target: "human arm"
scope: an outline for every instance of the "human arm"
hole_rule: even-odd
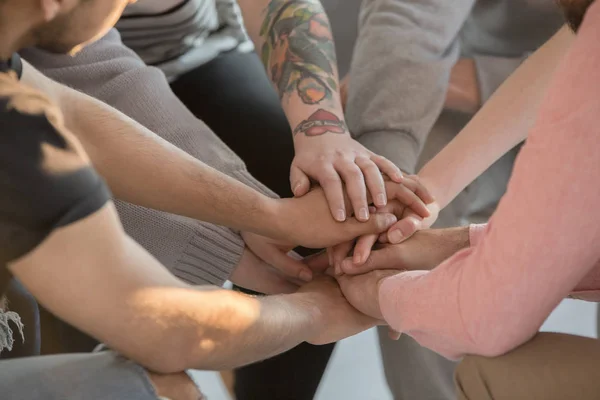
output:
[[[140,205],[235,228],[284,239],[294,244],[310,247],[321,247],[348,240],[362,232],[381,231],[387,228],[385,217],[375,216],[366,225],[351,218],[345,225],[337,223],[331,218],[322,192],[317,191],[309,196],[291,200],[280,200],[270,199],[245,185],[211,168],[155,135],[131,119],[117,112],[103,103],[81,93],[58,84],[42,75],[24,61],[23,81],[43,91],[59,104],[62,109],[68,111],[65,120],[66,124],[82,142],[94,165],[107,181],[116,197]]]
[[[315,180],[323,187],[331,208],[332,215],[340,222],[353,213],[345,207],[342,182],[344,183],[355,215],[362,221],[368,220],[367,188],[377,206],[384,206],[387,200],[380,170],[394,180],[399,181],[400,171],[392,163],[368,150],[352,139],[346,126],[340,100],[335,50],[328,19],[319,0],[241,0],[239,2],[249,34],[263,60],[269,77],[277,90],[284,110],[294,133],[294,146],[297,154],[291,166],[290,180],[295,196],[303,196],[310,188],[310,178]]]
[[[597,131],[591,127],[600,108],[596,94],[600,90],[599,55],[594,49],[595,39],[600,32],[597,24],[584,24],[578,37],[557,70],[533,128],[517,162],[508,190],[487,228],[485,236],[476,246],[457,253],[431,272],[407,272],[385,279],[380,287],[379,299],[385,319],[395,330],[409,334],[422,344],[448,357],[454,358],[470,353],[491,356],[505,353],[533,336],[552,309],[580,283],[597,265],[600,255],[597,243],[600,238],[598,213],[591,213],[600,199],[600,189],[596,183],[600,168],[600,160],[597,150]],[[596,22],[600,14],[593,5],[588,14],[593,13]]]
[[[0,188],[3,195],[0,199],[0,285],[5,283],[6,266],[42,304],[55,314],[149,368],[161,372],[174,372],[193,367],[206,369],[236,366],[273,355],[305,340],[320,343],[336,340],[372,326],[376,321],[359,314],[346,302],[334,283],[321,280],[288,297],[256,299],[211,287],[192,287],[178,280],[124,233],[106,187],[93,169],[75,137],[64,129],[60,112],[37,93],[16,87],[19,93],[1,104],[0,120],[6,132],[0,138]],[[0,96],[13,92],[1,92],[5,87],[0,75]]]
[[[442,209],[470,183],[509,150],[525,139],[535,120],[539,106],[545,96],[548,84],[556,68],[574,39],[574,34],[565,26],[532,55],[505,81],[459,134],[435,157],[418,172],[423,182],[430,190]]]
[[[275,355],[306,340],[318,343],[338,340],[372,326],[374,321],[359,314],[347,304],[335,286],[328,282],[318,281],[297,294],[275,297],[255,298],[213,287],[192,287],[179,281],[123,233],[112,205],[107,207],[91,217],[54,233],[33,252],[11,264],[11,270],[44,306],[61,318],[152,370],[167,373],[190,368],[215,370],[236,367]],[[345,316],[336,318],[333,311],[324,310],[325,305]],[[81,313],[81,304],[85,304],[86,312]]]

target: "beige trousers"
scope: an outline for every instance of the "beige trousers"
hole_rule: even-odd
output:
[[[468,356],[458,365],[455,380],[459,400],[595,400],[600,399],[600,341],[572,335],[551,333],[540,333],[527,343],[505,355],[495,358],[488,358],[477,356]]]

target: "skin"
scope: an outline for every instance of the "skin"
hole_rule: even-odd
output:
[[[9,269],[42,304],[59,317],[151,370],[163,374],[177,373],[189,368],[206,369],[232,368],[275,355],[304,341],[319,344],[335,341],[373,326],[377,321],[358,312],[343,297],[337,284],[330,278],[321,278],[292,294],[261,298],[255,298],[209,286],[195,287],[183,283],[174,277],[140,246],[125,234],[111,201],[94,214],[53,232],[31,252],[8,264]],[[48,37],[43,38],[46,48],[51,41],[64,52],[91,41],[107,30],[127,2],[114,2],[108,10],[104,1],[80,3],[76,1],[7,0],[0,5],[2,31],[21,32],[17,35],[0,36],[0,53],[5,56],[18,49],[21,44],[35,45],[36,32],[56,32],[56,43]],[[8,75],[2,75],[0,88],[5,93],[20,93],[18,104],[13,101],[13,107],[23,113],[45,114],[56,129],[77,153],[79,160],[74,166],[87,166],[90,162],[78,140],[66,127],[59,108],[46,96],[17,82]],[[55,18],[68,15],[71,29],[58,29],[54,24]],[[81,304],[85,304],[86,312],[81,313]],[[66,37],[79,38],[77,43]]]

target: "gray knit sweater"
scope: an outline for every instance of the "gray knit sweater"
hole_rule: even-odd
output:
[[[360,30],[351,67],[351,82],[347,107],[347,122],[351,132],[368,148],[388,158],[405,171],[413,172],[420,152],[431,129],[441,112],[446,93],[450,71],[460,54],[475,59],[482,100],[485,101],[521,62],[523,58],[542,44],[562,25],[563,19],[554,1],[546,0],[419,0],[364,0],[360,18]]]
[[[50,54],[34,49],[21,52],[22,56],[49,77],[81,91],[113,106],[175,145],[207,164],[270,196],[276,196],[251,176],[247,171],[243,162],[203,123],[194,116],[173,94],[163,73],[156,68],[146,66],[134,52],[123,46],[118,33],[114,29],[103,39],[87,48],[75,57]],[[179,216],[144,208],[117,200],[116,205],[126,231],[130,235],[180,278],[194,284],[210,283],[220,285],[227,279],[239,261],[244,247],[240,234],[229,229]]]

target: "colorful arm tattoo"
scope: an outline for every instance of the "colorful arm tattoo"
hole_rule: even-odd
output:
[[[311,105],[320,104],[323,100],[332,100],[332,94],[338,90],[338,86],[335,76],[336,61],[334,44],[328,19],[320,3],[312,0],[272,0],[267,7],[265,19],[259,34],[266,39],[262,48],[262,60],[281,98],[296,91],[300,98],[305,104]]]

